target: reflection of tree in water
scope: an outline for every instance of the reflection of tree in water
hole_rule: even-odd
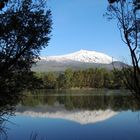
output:
[[[102,110],[111,109],[115,111],[130,110],[135,111],[140,110],[140,106],[138,105],[136,101],[132,96],[128,95],[103,95],[83,96],[79,96],[73,95],[75,96],[70,95],[62,96],[55,96],[51,95],[43,96],[39,96],[38,94],[34,95],[32,93],[32,97],[31,95],[29,96],[23,97],[23,99],[21,103],[24,106],[29,106],[31,107],[36,106],[41,104],[43,105],[47,105],[45,104],[52,106],[56,104],[57,103],[64,105],[67,110],[78,109],[95,110]]]
[[[63,103],[64,103],[66,108],[68,109],[73,107],[73,109],[76,108],[80,109],[95,110],[102,110],[111,109],[115,111],[130,110],[128,109],[133,110],[139,110],[140,108],[137,103],[133,100],[131,96],[107,96],[105,95],[99,96],[95,95],[97,96],[88,96],[84,97],[84,96],[79,97],[75,97],[73,96],[69,97],[69,102],[67,103],[67,97]],[[58,97],[58,101],[59,99],[61,97]],[[69,103],[70,106],[68,106],[68,104]]]
[[[15,114],[16,106],[22,99],[24,97],[23,95],[18,93],[16,94],[14,93],[13,95],[10,91],[10,95],[9,93],[0,94],[0,140],[6,140],[8,139],[7,130],[10,129],[6,127],[6,123],[8,122],[11,123],[15,123],[13,122],[9,122],[9,117],[14,115]],[[31,133],[29,140],[44,140],[46,139],[40,138],[40,136],[38,134],[33,132],[34,133]]]
[[[6,122],[8,122],[8,120],[9,116],[10,116],[14,115],[15,109],[16,104],[18,103],[21,97],[21,95],[19,94],[13,94],[10,92],[11,93],[6,92],[5,93],[1,93],[0,96],[0,140],[3,139],[1,140],[7,139],[7,132],[6,134],[7,128],[5,126]]]
[[[130,95],[99,95],[94,95],[90,96],[86,95],[81,96],[79,95],[65,95],[59,96],[61,95],[55,96],[51,95],[43,96],[41,95],[40,97],[40,93],[32,94],[32,92],[28,92],[29,96],[22,96],[19,94],[7,94],[7,96],[4,95],[6,94],[0,94],[0,140],[3,140],[7,138],[6,132],[7,128],[5,127],[5,123],[7,123],[8,119],[9,116],[14,115],[15,109],[16,109],[15,106],[20,102],[21,105],[25,106],[29,106],[34,107],[38,105],[48,105],[52,106],[56,104],[64,105],[67,110],[77,109],[86,110],[102,110],[111,109],[115,111],[130,110],[135,111],[140,110],[140,107]],[[31,135],[31,139],[35,139],[33,138],[39,139],[39,136],[35,133],[34,133]]]

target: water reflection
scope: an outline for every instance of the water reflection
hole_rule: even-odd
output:
[[[32,133],[39,136],[43,137],[47,137],[48,140],[55,140],[59,139],[64,140],[74,140],[78,138],[83,140],[88,138],[90,140],[95,139],[102,140],[106,139],[111,140],[116,137],[116,139],[125,138],[132,140],[134,134],[136,140],[139,140],[140,135],[139,134],[140,125],[136,120],[137,113],[140,109],[140,107],[135,101],[129,94],[125,92],[114,91],[112,95],[112,91],[104,91],[99,93],[91,91],[84,91],[77,93],[70,91],[58,93],[58,92],[52,93],[34,91],[32,92],[26,92],[26,96],[22,97],[1,97],[0,108],[0,129],[1,135],[0,140],[6,139],[8,134],[8,139],[18,140],[19,139],[24,140],[29,139]],[[131,133],[123,133],[129,128],[131,128]],[[16,126],[10,123],[6,123],[10,121],[16,124]],[[14,117],[9,117],[12,115],[17,115]],[[112,132],[110,135],[110,131]],[[129,139],[127,135],[129,135]]]
[[[21,98],[21,94],[15,94],[14,92],[14,94],[10,92],[11,93],[7,92],[3,92],[5,93],[1,93],[0,96],[0,139],[5,140],[3,139],[7,139],[7,130],[8,128],[6,127],[6,123],[9,122],[9,117],[14,115],[16,108],[16,106],[19,102]]]
[[[82,109],[83,110],[105,110],[110,109],[117,112],[127,110],[137,111],[140,110],[140,106],[138,104],[132,96],[126,93],[119,94],[115,94],[115,91],[114,94],[86,94],[88,93],[82,94],[60,94],[36,94],[28,93],[28,96],[24,97],[20,103],[20,105],[25,106],[31,107],[35,107],[39,105],[46,106],[44,105],[49,105],[53,107],[58,106],[56,105],[63,106],[64,106],[66,110]]]
[[[69,120],[75,122],[76,122],[83,125],[97,123],[97,122],[104,121],[118,114],[119,113],[114,111],[107,109],[109,110],[102,111],[104,110],[90,111],[79,110],[71,111],[64,110],[58,111],[54,111],[56,112],[51,111],[43,112],[44,111],[39,111],[35,109],[34,110],[30,110],[21,112],[16,112],[17,115],[27,116],[31,117],[40,118],[45,118],[62,119]]]
[[[28,96],[24,97],[20,103],[17,107],[16,114],[19,115],[42,118],[56,118],[69,120],[74,121],[81,124],[85,124],[94,123],[107,120],[108,119],[113,117],[118,114],[122,111],[128,111],[126,110],[136,111],[140,110],[140,108],[133,98],[128,94],[122,94],[116,95],[115,93],[113,94],[91,94],[87,93],[83,94],[65,93],[65,95],[63,91],[63,94],[53,94],[48,93],[46,94],[37,94],[28,93]]]

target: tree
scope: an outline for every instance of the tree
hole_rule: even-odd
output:
[[[13,86],[12,87],[16,87],[16,80],[23,74],[21,73],[29,72],[32,65],[39,57],[40,50],[45,47],[46,47],[49,41],[50,37],[49,35],[51,31],[52,20],[51,19],[51,11],[46,9],[45,7],[46,3],[40,0],[35,1],[33,0],[11,0],[11,3],[5,7],[5,10],[1,11],[0,14],[0,91],[11,90],[11,84]]]
[[[67,87],[66,86],[65,83],[66,79],[64,74],[60,73],[57,79],[57,85],[59,89],[63,89]]]
[[[118,0],[118,1],[113,3],[109,5],[106,15],[107,15],[109,19],[116,19],[118,23],[117,24],[120,31],[123,42],[126,44],[130,52],[132,63],[133,68],[129,70],[131,70],[131,80],[127,78],[127,73],[125,73],[126,75],[127,80],[127,84],[130,89],[135,96],[140,99],[140,65],[139,67],[140,61],[139,63],[140,59],[140,1],[138,0]]]
[[[118,1],[119,0],[108,0],[108,1],[110,4]]]
[[[73,73],[73,77],[72,81],[75,88],[76,87],[80,88],[84,87],[83,84],[84,78],[84,74],[82,73],[85,73],[81,70],[77,70],[79,71],[74,71]]]
[[[73,74],[73,70],[69,68],[70,69],[66,69],[64,75],[65,73],[65,82],[66,88],[68,88],[72,87],[72,80]]]
[[[5,6],[8,1],[9,0],[1,0],[0,3],[0,10],[2,10]]]
[[[56,87],[57,79],[55,74],[51,72],[47,73],[49,74],[44,75],[43,79],[44,85],[45,88],[50,89],[55,89]]]

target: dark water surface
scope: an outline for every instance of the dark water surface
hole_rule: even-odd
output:
[[[125,91],[113,91],[108,90],[104,91],[94,91],[92,90],[88,91],[84,90],[72,91],[65,90],[67,91],[55,92],[57,91],[49,92],[41,91],[27,92],[28,96],[24,97],[16,107],[15,116],[8,116],[7,121],[4,122],[2,127],[5,132],[1,134],[1,140],[5,138],[9,140],[28,140],[36,138],[38,140],[93,140],[140,140],[140,108],[133,98]]]

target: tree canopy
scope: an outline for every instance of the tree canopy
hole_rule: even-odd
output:
[[[126,45],[128,48],[129,49],[132,62],[133,69],[130,69],[129,73],[131,73],[131,80],[130,77],[128,79],[128,71],[124,73],[126,76],[127,86],[128,84],[129,89],[133,92],[136,97],[140,99],[140,92],[139,94],[140,88],[140,48],[140,0],[118,0],[115,2],[110,4],[108,7],[106,15],[107,15],[108,19],[115,19],[117,20],[117,24],[120,31],[122,40]]]
[[[30,69],[32,65],[39,56],[40,50],[48,45],[48,44],[50,37],[51,27],[52,23],[51,16],[51,11],[46,9],[45,4],[46,6],[46,2],[38,0],[37,1],[31,0],[15,0],[17,1],[13,0],[12,1],[4,7],[6,8],[0,12],[0,88],[2,89],[7,88],[11,85],[16,87],[16,83],[17,77],[20,77],[24,72],[24,74],[30,72]]]
[[[58,73],[53,72],[45,73],[36,73],[36,79],[33,79],[32,86],[37,85],[36,83],[38,83],[38,88],[47,89],[61,89],[82,88],[104,88],[117,89],[126,88],[124,81],[123,71],[121,70],[115,69],[117,70],[109,70],[101,68],[91,68],[83,70],[73,70],[69,68],[70,69],[66,69],[62,74],[62,72]]]
[[[0,3],[0,10],[2,10],[5,6],[8,1],[9,0],[1,0]]]

